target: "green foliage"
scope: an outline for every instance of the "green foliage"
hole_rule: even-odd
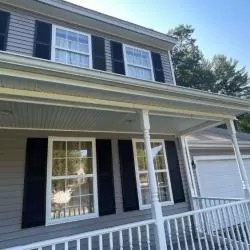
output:
[[[193,38],[194,28],[188,25],[179,25],[179,26],[169,31],[169,34],[178,39],[178,43],[174,48],[172,52],[172,58],[175,71],[176,81],[178,85],[209,91],[216,93],[241,97],[246,95],[249,90],[248,83],[249,83],[248,76],[245,68],[238,69],[238,62],[230,58],[230,59],[223,55],[216,55],[211,62],[205,59],[197,44],[197,40]]]
[[[188,25],[179,25],[179,26],[169,31],[169,35],[170,35],[178,39],[177,44],[172,51],[172,58],[177,84],[182,86],[194,88],[221,94],[245,98],[250,98],[250,91],[248,73],[244,67],[239,69],[237,60],[229,59],[223,55],[215,55],[211,61],[205,59],[197,44],[197,41],[193,37],[195,29]],[[246,114],[238,118],[239,120],[237,124],[239,130],[245,132],[250,132],[250,114]]]

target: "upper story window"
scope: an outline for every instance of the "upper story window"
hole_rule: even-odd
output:
[[[52,34],[52,52],[51,50],[52,60],[60,63],[69,64],[75,66],[88,68],[92,68],[92,63],[91,40],[91,36],[87,34],[69,29],[53,25]]]
[[[150,51],[127,45],[123,45],[124,53],[124,57],[125,65],[126,75],[137,78],[147,80],[154,80],[153,70],[151,56]]]

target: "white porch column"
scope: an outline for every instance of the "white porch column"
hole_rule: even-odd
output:
[[[159,201],[158,194],[157,182],[154,169],[153,155],[152,154],[150,139],[150,126],[149,115],[147,110],[142,110],[141,113],[141,127],[143,131],[144,135],[144,140],[146,155],[147,166],[148,170],[149,186],[151,197],[151,204],[152,218],[156,220],[155,229],[155,233],[156,249],[161,250],[166,250],[167,248],[166,244],[166,240],[162,210],[161,205]]]
[[[240,151],[236,135],[236,132],[233,120],[229,120],[226,122],[229,133],[230,133],[233,146],[235,154],[239,172],[242,183],[242,186],[245,196],[246,199],[250,199],[250,190],[249,183],[246,171],[242,157]]]

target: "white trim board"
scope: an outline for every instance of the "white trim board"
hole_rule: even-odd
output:
[[[216,160],[221,160],[232,159],[236,159],[236,157],[232,155],[208,155],[206,156],[193,156],[193,159],[195,163],[198,161]],[[250,155],[242,155],[243,160],[244,159],[246,159],[250,158]]]

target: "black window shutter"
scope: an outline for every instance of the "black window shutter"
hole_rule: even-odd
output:
[[[96,142],[96,149],[97,165],[98,187],[98,195],[99,211],[99,215],[101,216],[110,214],[114,214],[116,212],[114,192],[113,170],[112,163],[112,155],[111,140],[107,140],[97,139]]]
[[[0,10],[0,50],[1,50],[5,51],[7,46],[7,41],[9,25],[10,15],[10,13],[3,11]]]
[[[161,82],[165,82],[163,69],[162,65],[161,56],[159,53],[151,52],[152,63],[153,65],[155,81]]]
[[[184,193],[182,180],[181,175],[179,162],[177,152],[176,145],[174,141],[165,141],[166,150],[168,165],[170,176],[171,183],[174,201],[176,203],[183,202],[185,201],[185,197]]]
[[[112,65],[112,71],[115,73],[121,74],[125,75],[124,56],[123,58],[123,47],[122,43],[117,42],[113,41],[110,42],[111,47],[111,51]]]
[[[23,210],[22,213],[22,228],[26,228],[38,226],[45,225],[46,203],[46,180],[47,158],[48,138],[27,138],[26,155],[26,163],[24,185]]]
[[[51,48],[52,28],[52,24],[40,21],[36,21],[35,26],[35,30],[34,47],[33,56],[36,57],[50,60],[51,58]]]
[[[132,141],[130,140],[120,140],[118,141],[119,153],[120,169],[121,175],[122,193],[123,197],[123,207],[125,212],[134,210],[138,210],[139,208],[137,189],[134,161],[133,152]]]
[[[93,68],[96,69],[104,71],[106,71],[106,65],[105,48],[105,42],[104,38],[96,36],[92,36],[92,52]]]

